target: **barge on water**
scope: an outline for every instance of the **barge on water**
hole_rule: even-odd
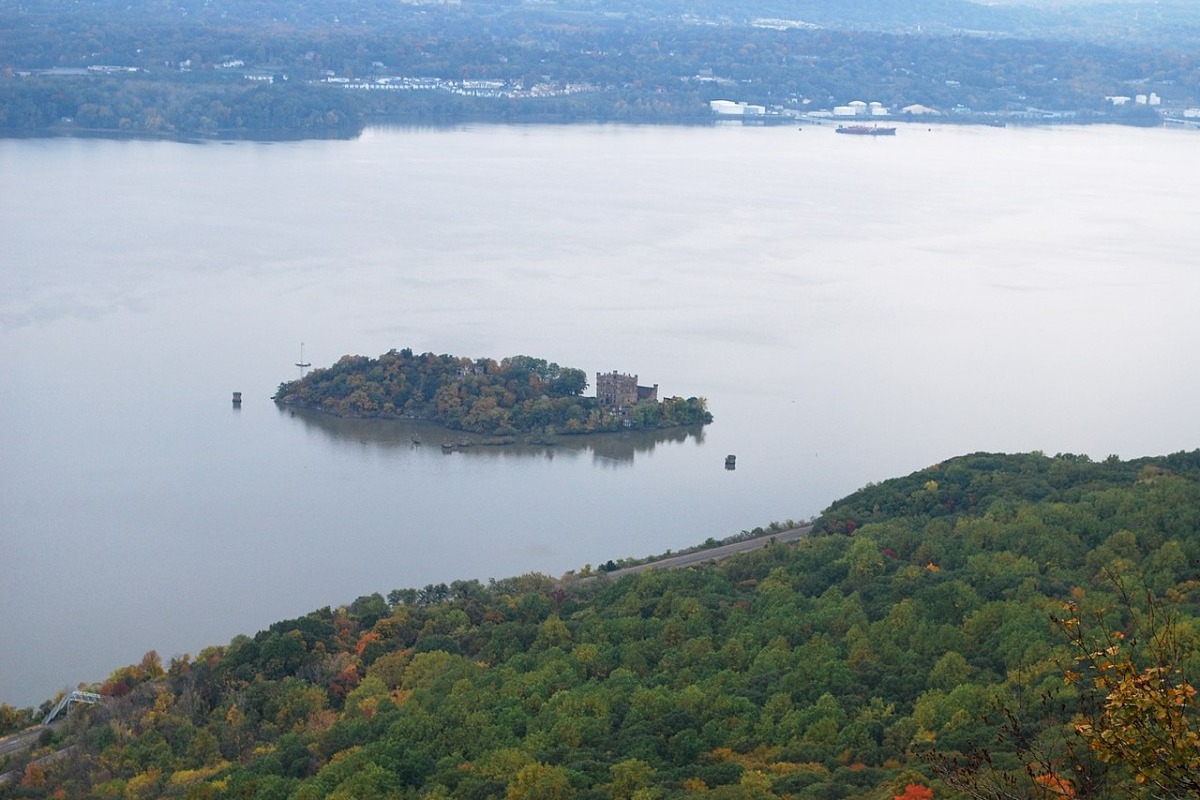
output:
[[[896,127],[887,127],[860,125],[841,125],[836,128],[836,133],[852,135],[877,136],[894,136],[896,133]]]

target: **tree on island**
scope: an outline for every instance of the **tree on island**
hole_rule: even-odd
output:
[[[450,428],[497,436],[536,433],[562,433],[575,434],[635,429],[653,429],[712,422],[704,398],[667,398],[661,402],[644,402],[627,409],[603,409],[594,397],[582,396],[588,385],[585,371],[525,355],[511,356],[500,361],[424,353],[419,355],[407,348],[388,352],[376,358],[346,355],[329,367],[314,370],[297,380],[281,383],[274,398],[277,403],[314,409],[339,416],[425,419]]]

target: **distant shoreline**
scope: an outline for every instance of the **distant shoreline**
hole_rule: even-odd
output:
[[[1101,125],[1146,128],[1200,129],[1200,119],[1165,118],[1155,124],[1141,125],[1105,118],[1061,118],[1045,119],[938,115],[927,117],[887,117],[858,119],[853,117],[741,118],[733,116],[686,120],[675,119],[653,120],[562,119],[553,117],[521,119],[482,118],[470,116],[460,117],[373,119],[353,128],[316,133],[285,130],[221,131],[208,135],[195,132],[158,132],[87,128],[59,125],[29,129],[0,128],[0,139],[89,139],[119,141],[166,141],[189,144],[214,144],[248,142],[264,143],[311,141],[354,141],[371,129],[451,130],[467,125],[518,127],[533,126],[600,126],[685,128],[742,126],[747,127],[826,127],[833,129],[840,125],[862,123],[896,124],[914,128],[938,126],[1018,128],[1083,127]]]

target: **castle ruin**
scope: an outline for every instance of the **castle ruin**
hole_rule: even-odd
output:
[[[658,384],[648,387],[638,385],[638,376],[619,373],[615,370],[610,373],[596,373],[596,395],[601,407],[616,409],[628,408],[644,401],[658,402]]]

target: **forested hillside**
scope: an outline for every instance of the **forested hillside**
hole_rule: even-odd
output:
[[[1161,458],[1095,461],[1073,456],[971,454],[864,489],[830,506],[809,539],[686,570],[653,570],[613,581],[528,575],[484,584],[472,580],[368,595],[163,664],[153,652],[97,686],[108,702],[75,710],[67,727],[45,737],[60,759],[30,766],[13,759],[19,780],[0,790],[1,797],[371,798],[746,798],[1193,797],[1200,753],[1194,691],[1200,568],[1200,450]]]

